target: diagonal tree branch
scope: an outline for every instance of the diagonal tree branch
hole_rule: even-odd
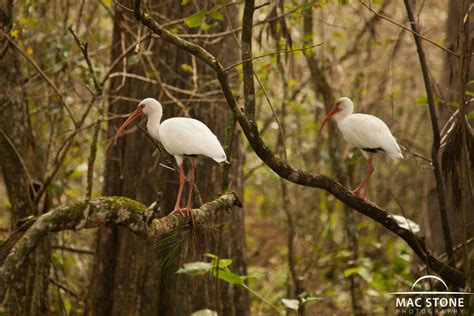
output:
[[[390,217],[388,212],[373,204],[367,202],[353,194],[339,183],[326,176],[307,172],[294,168],[276,156],[260,137],[257,125],[254,121],[249,121],[245,115],[238,106],[229,83],[225,68],[220,63],[215,56],[199,45],[185,40],[163,28],[151,15],[141,8],[141,0],[135,0],[134,17],[163,39],[195,56],[214,70],[220,83],[224,95],[229,106],[234,113],[248,141],[259,158],[269,167],[281,177],[294,183],[304,186],[323,189],[334,195],[337,199],[359,212],[371,218],[405,240],[422,261],[439,274],[447,281],[458,286],[463,287],[465,283],[465,277],[462,272],[445,264],[433,256],[431,252],[426,246],[424,239],[401,227]]]
[[[429,70],[423,46],[419,32],[419,28],[414,16],[413,10],[409,0],[404,0],[407,13],[411,26],[418,54],[428,101],[433,137],[433,141],[431,155],[436,183],[441,219],[446,251],[448,257],[448,261],[451,266],[455,267],[455,260],[448,217],[448,212],[446,202],[445,187],[442,176],[439,156],[440,142],[440,132],[438,124],[438,119],[434,95],[429,74]]]
[[[16,244],[12,247],[0,268],[0,302],[3,301],[4,296],[12,281],[16,279],[23,263],[31,251],[35,248],[39,241],[50,233],[68,230],[75,230],[79,223],[85,221],[84,228],[94,228],[106,225],[119,225],[127,228],[140,238],[147,239],[154,238],[164,234],[184,228],[189,226],[190,219],[186,216],[173,213],[161,218],[153,219],[153,210],[147,209],[143,204],[125,197],[99,197],[92,200],[88,203],[80,202],[70,205],[57,207],[49,212],[38,217],[31,226],[25,231],[23,236],[17,239]],[[232,209],[233,205],[242,206],[235,192],[225,194],[193,211],[195,221],[199,226],[213,223],[218,212]],[[85,213],[89,210],[88,217]]]

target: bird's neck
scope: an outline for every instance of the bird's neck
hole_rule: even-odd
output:
[[[158,111],[153,113],[148,116],[147,125],[147,129],[150,134],[158,138],[158,131],[159,129],[162,116],[162,112],[160,111]]]
[[[352,114],[352,111],[348,111],[344,110],[339,112],[334,115],[334,120],[338,123],[340,123],[341,122]]]

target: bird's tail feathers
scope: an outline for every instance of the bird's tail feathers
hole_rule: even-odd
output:
[[[394,160],[404,159],[404,157],[400,149],[401,148],[396,148],[399,150],[392,152],[388,152],[390,158]]]

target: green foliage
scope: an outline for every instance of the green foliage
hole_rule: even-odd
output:
[[[314,297],[309,295],[310,294],[306,292],[302,292],[298,297],[300,299],[289,299],[285,298],[281,299],[281,302],[288,308],[297,311],[306,303],[313,301],[320,300],[321,298]]]
[[[211,258],[211,262],[199,262],[185,263],[182,268],[178,269],[176,273],[182,274],[195,275],[201,275],[207,273],[212,273],[213,276],[223,281],[231,284],[244,285],[244,281],[250,278],[258,278],[263,275],[255,273],[251,275],[241,276],[230,271],[228,267],[232,264],[232,259],[220,259],[218,256],[208,253],[203,256]]]
[[[241,286],[243,287],[258,297],[263,301],[271,306],[276,309],[274,305],[267,301],[261,296],[257,293],[250,289],[245,283],[246,280],[260,278],[264,275],[260,273],[255,273],[247,275],[242,276],[234,273],[230,271],[229,267],[232,263],[232,259],[221,259],[217,256],[213,254],[207,253],[203,256],[210,258],[212,262],[197,262],[187,263],[182,266],[176,273],[182,274],[186,274],[194,276],[209,273],[218,279],[227,283]]]
[[[208,18],[213,22],[218,22],[223,20],[224,18],[223,14],[216,10],[212,10],[208,11],[200,11],[196,12],[189,16],[184,20],[184,22],[188,27],[193,28],[200,27],[202,30],[206,30],[214,26],[214,25],[206,23],[206,18]]]
[[[187,26],[192,28],[200,26],[203,22],[206,15],[206,11],[199,11],[189,16],[185,19],[185,23]]]
[[[179,269],[175,272],[179,274],[198,275],[202,275],[206,273],[210,272],[213,267],[214,266],[210,263],[206,262],[193,262],[191,263],[187,263],[183,264],[183,267]]]

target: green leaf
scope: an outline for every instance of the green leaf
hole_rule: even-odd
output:
[[[194,262],[190,263],[185,263],[182,268],[178,269],[176,273],[181,274],[197,275],[201,275],[211,271],[212,268],[212,264],[207,262]]]
[[[244,284],[243,281],[243,280],[239,275],[226,270],[217,270],[219,271],[214,270],[213,273],[214,276],[223,281],[231,284],[235,284],[240,285]]]
[[[184,22],[185,22],[186,25],[191,28],[198,27],[202,24],[206,15],[206,12],[204,11],[199,11],[187,17]]]
[[[470,111],[467,115],[467,118],[470,119],[474,119],[474,111]]]
[[[291,79],[288,81],[288,85],[291,87],[298,86],[299,84],[299,82],[297,80]]]
[[[205,22],[204,21],[201,25],[201,29],[205,31],[210,29],[211,27],[211,25],[210,25]]]
[[[181,5],[185,5],[189,3],[190,0],[182,0],[181,3]]]
[[[427,105],[428,103],[428,98],[426,96],[422,96],[422,97],[416,99],[416,104],[419,105]]]
[[[359,271],[359,267],[351,267],[353,268],[349,268],[345,270],[344,270],[343,274],[346,278],[350,276],[358,273]]]
[[[466,97],[467,96],[474,97],[474,92],[467,90],[465,92]]]
[[[221,259],[217,261],[218,265],[217,266],[222,269],[227,267],[231,265],[232,263],[232,259]]]
[[[316,1],[317,0],[310,0],[306,2],[305,2],[301,9],[302,13],[305,13],[311,10],[314,5],[315,5]]]
[[[349,0],[338,0],[339,3],[343,5],[344,5],[348,4]]]
[[[179,67],[182,67],[180,68],[186,72],[191,73],[193,72],[193,71],[192,67],[190,65],[186,64],[183,64]]]
[[[295,299],[290,299],[284,298],[280,300],[282,301],[282,302],[287,308],[292,309],[296,311],[298,311],[300,304],[299,300]]]
[[[208,13],[208,14],[212,19],[222,21],[224,18],[223,14],[218,11],[213,10]]]
[[[372,0],[374,4],[381,4],[382,1],[380,0]]]

